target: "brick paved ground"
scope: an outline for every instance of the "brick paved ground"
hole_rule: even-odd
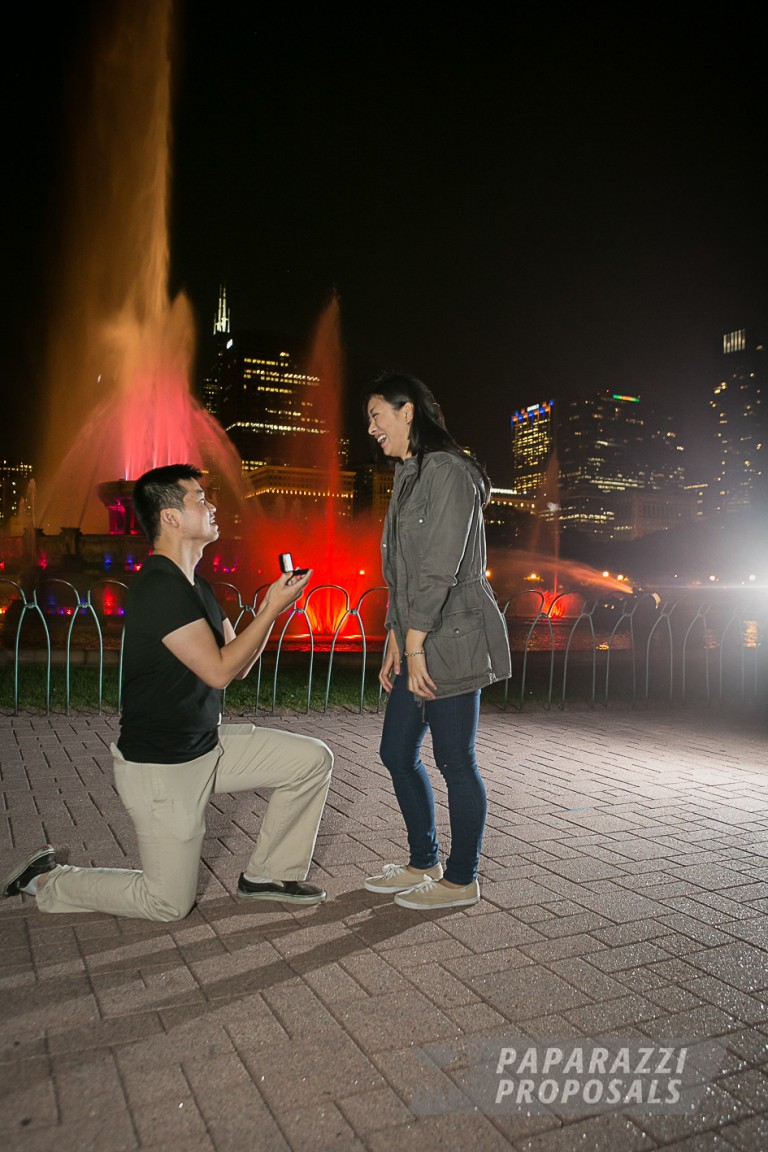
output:
[[[321,830],[312,878],[326,884],[331,898],[320,908],[298,910],[237,904],[232,891],[259,825],[264,798],[241,794],[212,804],[196,909],[181,924],[161,925],[96,915],[42,916],[29,897],[7,900],[0,909],[0,1145],[11,1152],[115,1152],[133,1149],[234,1152],[514,1149],[529,1152],[768,1149],[768,996],[768,779],[763,718],[698,712],[585,710],[483,714],[480,747],[489,789],[490,815],[482,872],[484,901],[464,912],[411,913],[361,889],[361,877],[403,854],[401,824],[376,749],[381,718],[339,713],[274,721],[325,738],[338,754],[335,779]],[[132,830],[112,787],[108,748],[116,726],[113,718],[0,717],[0,758],[5,805],[0,870],[47,837],[76,864],[137,864]],[[695,1113],[679,1116],[651,1104],[649,1113],[588,1114],[587,1106],[505,1110],[493,1099],[499,1077],[477,1054],[516,1044],[608,1036],[644,1039],[646,1046],[719,1039],[717,1063]]]

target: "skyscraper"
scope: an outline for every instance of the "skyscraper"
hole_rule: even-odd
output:
[[[560,522],[605,539],[626,537],[633,538],[670,526],[695,514],[695,499],[683,491],[684,476],[683,452],[670,414],[662,408],[646,404],[638,397],[607,391],[594,396],[571,401],[561,410],[558,431],[558,448],[561,490]]]
[[[217,312],[214,320],[212,336],[208,343],[208,361],[202,383],[202,396],[204,407],[219,420],[221,413],[221,388],[225,353],[231,343],[231,329],[230,310],[227,303],[226,286],[220,285]]]
[[[511,418],[512,432],[513,480],[516,492],[522,496],[535,497],[539,495],[546,476],[548,463],[555,445],[554,401],[548,399],[513,413]]]
[[[768,478],[766,472],[766,449],[768,445],[768,392],[766,342],[748,329],[740,329],[724,334],[722,344],[721,376],[710,404],[716,422],[715,431],[717,450],[715,474],[712,489],[712,511],[720,513],[730,513],[751,506],[768,504]]]
[[[317,451],[318,440],[327,436],[328,427],[318,402],[320,378],[303,370],[301,355],[295,341],[283,334],[232,329],[225,287],[221,287],[210,347],[208,367],[203,379],[202,389],[204,405],[221,423],[241,456],[244,471],[252,471],[265,465],[315,466],[323,454]]]
[[[300,463],[308,457],[316,457],[312,440],[327,434],[326,422],[313,403],[320,379],[303,371],[294,348],[286,337],[275,334],[244,332],[232,336],[223,354],[221,380],[221,422],[242,457],[244,470],[252,470],[265,464]]]
[[[202,389],[206,408],[218,418],[241,457],[243,471],[248,473],[248,497],[272,515],[290,514],[292,519],[311,516],[331,501],[336,512],[344,518],[353,512],[354,474],[344,470],[348,445],[338,430],[330,374],[318,375],[312,366],[318,358],[311,352],[310,370],[298,342],[283,334],[232,328],[225,288],[221,288],[213,331],[212,351]]]

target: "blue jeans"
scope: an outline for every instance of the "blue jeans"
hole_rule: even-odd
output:
[[[396,679],[386,707],[380,750],[381,759],[391,774],[396,797],[406,825],[412,866],[421,869],[431,868],[438,862],[439,852],[435,823],[434,794],[420,755],[421,746],[428,727],[431,732],[435,761],[447,785],[451,839],[451,847],[444,873],[446,880],[459,885],[468,885],[476,879],[487,810],[486,792],[476,764],[474,746],[479,714],[480,690],[435,701],[417,702],[408,689],[407,676],[403,671]]]

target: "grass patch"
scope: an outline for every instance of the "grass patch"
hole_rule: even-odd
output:
[[[19,710],[45,710],[48,688],[46,666],[36,664],[20,666],[18,697]],[[70,673],[69,689],[70,697],[70,706],[73,711],[97,712],[99,705],[99,678],[97,668],[73,668]],[[66,676],[64,668],[53,667],[50,676],[50,709],[60,713],[66,710]],[[105,669],[102,686],[103,699],[102,705],[104,712],[116,711],[118,702],[118,684],[117,669]],[[14,682],[13,667],[7,666],[0,669],[0,709],[14,709]]]
[[[287,662],[279,668],[276,697],[273,705],[274,663],[262,667],[260,683],[256,668],[245,681],[233,681],[224,694],[223,711],[229,715],[290,711],[307,712],[308,667]],[[357,712],[360,707],[361,669],[340,664],[333,667],[328,707]],[[70,673],[70,708],[72,712],[99,713],[99,677],[97,668],[73,668]],[[21,665],[19,681],[19,711],[46,711],[47,675],[45,665]],[[327,673],[327,664],[315,660],[309,704],[310,711],[322,711],[325,705]],[[50,679],[50,710],[55,713],[66,712],[66,677],[64,667],[52,667]],[[116,713],[118,709],[118,677],[116,668],[106,668],[103,677],[100,709],[105,713]],[[379,697],[378,666],[367,668],[363,705],[365,711],[385,706],[386,696]],[[14,708],[14,679],[11,665],[0,668],[0,708],[6,713]],[[504,683],[497,683],[483,690],[482,703],[499,708],[504,704]],[[515,700],[514,690],[510,689],[510,704]]]
[[[273,702],[274,666],[263,666],[260,684],[256,668],[245,681],[233,681],[224,695],[224,711],[228,714],[244,714],[256,711],[306,711],[309,669],[287,661],[279,670],[276,695]],[[49,686],[45,665],[22,665],[20,669],[18,703],[20,711],[45,711]],[[97,668],[72,668],[69,680],[70,709],[75,712],[97,713],[99,709],[99,676]],[[358,711],[360,707],[361,669],[341,666],[333,668],[328,707]],[[67,689],[65,668],[52,667],[50,677],[50,710],[59,713],[66,711]],[[118,708],[118,676],[116,668],[106,668],[101,687],[101,708],[106,713],[116,713]],[[316,661],[313,671],[309,710],[322,710],[325,704],[327,667]],[[0,709],[12,712],[14,705],[14,679],[12,666],[0,667]],[[379,699],[377,669],[369,667],[367,671],[363,707],[375,710]]]

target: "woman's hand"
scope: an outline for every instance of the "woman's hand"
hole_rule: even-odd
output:
[[[408,681],[409,690],[417,697],[428,700],[435,699],[437,687],[429,675],[424,647],[427,633],[409,629],[406,635],[404,655],[407,661]]]
[[[408,682],[409,690],[416,696],[423,699],[431,700],[436,698],[436,685],[429,675],[427,667],[426,656],[423,654],[407,656]]]
[[[383,663],[379,675],[379,680],[382,686],[388,694],[392,691],[394,680],[400,673],[401,667],[401,659],[394,630],[389,630]]]

